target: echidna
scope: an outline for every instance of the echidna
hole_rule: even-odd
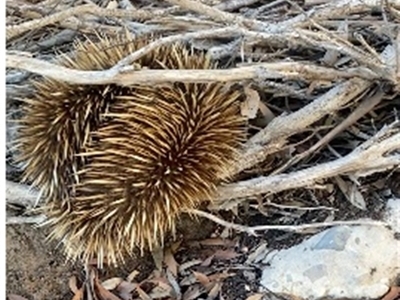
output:
[[[154,246],[162,245],[165,233],[174,231],[174,224],[181,213],[195,207],[212,197],[218,183],[225,178],[228,166],[234,162],[239,147],[245,136],[245,121],[240,114],[239,101],[242,97],[240,92],[228,89],[224,83],[178,83],[158,85],[117,86],[113,84],[101,86],[73,85],[46,78],[33,82],[36,90],[32,97],[24,100],[23,110],[24,115],[20,122],[18,145],[19,160],[24,166],[24,179],[29,181],[40,190],[45,201],[45,211],[51,230],[50,238],[62,241],[66,256],[71,259],[91,260],[96,257],[101,265],[103,258],[109,263],[116,264],[132,253],[135,248],[151,250]],[[130,39],[125,33],[117,38],[99,37],[97,42],[89,41],[74,43],[75,56],[60,55],[59,63],[64,66],[82,70],[102,70],[110,68],[127,55],[149,43],[151,38]],[[193,53],[181,43],[160,47],[135,62],[150,69],[209,69],[217,67],[206,55]]]

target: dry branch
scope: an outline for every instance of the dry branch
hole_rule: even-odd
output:
[[[292,18],[276,24],[270,24],[263,30],[270,33],[273,32],[281,32],[297,26],[297,27],[309,25],[310,21],[317,22],[321,20],[332,19],[336,18],[340,19],[344,16],[350,16],[348,15],[367,12],[376,7],[381,7],[383,1],[379,0],[342,0],[338,1],[327,1],[327,3],[322,4]],[[389,0],[384,3],[391,7],[400,8],[400,0]]]
[[[225,221],[213,215],[203,211],[197,210],[193,210],[189,213],[206,218],[210,220],[227,228],[233,229],[240,232],[245,232],[254,236],[257,236],[256,232],[259,231],[277,230],[290,232],[294,232],[298,233],[306,230],[313,229],[336,226],[341,226],[348,225],[346,226],[356,225],[379,226],[388,226],[388,224],[380,221],[368,220],[342,221],[323,222],[317,223],[306,224],[298,225],[262,225],[250,227],[246,226]]]
[[[208,16],[217,21],[225,23],[236,24],[256,30],[261,30],[265,27],[264,23],[256,20],[248,19],[239,15],[237,15],[222,11],[214,7],[211,7],[201,3],[199,1],[187,0],[167,0],[168,3],[174,4],[186,9],[194,11],[202,15]]]
[[[105,17],[120,17],[134,19],[143,19],[141,20],[151,19],[157,16],[157,12],[150,12],[141,10],[133,9],[124,10],[120,9],[105,9],[92,4],[88,4],[64,10],[45,17],[40,19],[29,21],[19,25],[11,25],[6,27],[6,36],[7,40],[15,37],[33,29],[36,29],[60,22],[73,16],[88,14]],[[159,16],[163,14],[158,13]]]
[[[317,80],[326,80],[335,81],[341,78],[346,78],[359,77],[371,80],[370,73],[363,74],[359,69],[355,69],[348,71],[341,71],[330,68],[313,65],[309,63],[284,62],[272,63],[263,63],[224,70],[225,69],[204,70],[135,70],[134,67],[114,68],[103,71],[84,71],[72,69],[34,58],[11,54],[7,54],[6,61],[6,67],[11,68],[15,68],[27,71],[58,80],[68,82],[72,84],[90,84],[97,85],[114,83],[121,85],[144,84],[154,84],[170,82],[222,82],[237,81],[253,79],[275,79],[280,78],[304,80],[310,81]]]
[[[292,135],[303,131],[309,126],[327,115],[337,111],[350,102],[356,97],[371,86],[372,82],[364,79],[355,78],[347,81],[336,86],[301,109],[289,115],[276,117],[268,126],[255,135],[251,139],[247,144],[242,157],[244,158],[237,164],[232,166],[231,173],[236,174],[257,164],[264,160],[269,155],[280,150],[285,143],[285,139]],[[387,46],[381,55],[384,65],[395,66],[396,53],[393,46]]]
[[[400,154],[394,154],[386,157],[386,154],[400,148],[400,130],[392,128],[400,124],[395,123],[390,126],[385,127],[378,132],[376,136],[362,144],[346,156],[333,161],[321,164],[305,169],[287,174],[282,174],[266,177],[262,176],[257,178],[235,183],[220,187],[219,191],[219,195],[213,205],[213,209],[227,209],[239,203],[237,201],[232,202],[228,201],[232,199],[241,198],[243,202],[246,197],[262,194],[276,193],[291,189],[307,187],[310,187],[318,181],[326,179],[338,175],[376,169],[380,171],[383,169],[389,169],[400,165]],[[384,139],[384,135],[391,134],[394,129],[395,133],[388,138]]]

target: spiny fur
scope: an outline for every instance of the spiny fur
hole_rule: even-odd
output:
[[[24,100],[24,116],[20,122],[18,146],[20,160],[25,166],[24,178],[40,189],[45,200],[45,212],[48,218],[47,224],[52,228],[50,238],[62,241],[67,258],[89,260],[96,257],[101,265],[104,257],[109,263],[118,264],[137,247],[142,250],[162,244],[166,232],[174,232],[175,223],[180,214],[195,207],[212,197],[218,183],[226,178],[227,167],[235,161],[238,149],[245,136],[244,119],[240,116],[239,101],[242,96],[240,92],[227,89],[223,83],[178,83],[158,85],[121,87],[113,84],[101,86],[74,85],[45,78],[35,82],[36,92],[33,98]],[[75,57],[61,56],[59,63],[64,66],[84,70],[103,70],[112,67],[121,59],[150,42],[149,38],[131,40],[125,34],[116,39],[101,37],[97,42],[88,41],[75,43]],[[180,44],[160,47],[135,62],[150,69],[210,69],[216,67],[206,55],[192,53]]]

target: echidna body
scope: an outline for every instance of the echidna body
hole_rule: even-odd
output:
[[[240,114],[239,103],[241,93],[227,89],[223,83],[178,83],[158,85],[124,87],[115,85],[94,86],[69,84],[45,78],[35,83],[36,93],[33,98],[25,100],[24,113],[19,131],[19,159],[25,165],[25,178],[41,191],[46,202],[45,211],[52,229],[51,238],[62,240],[67,258],[87,260],[97,258],[101,264],[103,257],[110,263],[116,264],[137,247],[143,250],[162,244],[166,232],[173,232],[175,222],[181,213],[191,209],[212,197],[218,183],[225,178],[227,169],[234,162],[239,147],[245,136],[244,121]],[[72,57],[62,56],[59,64],[82,70],[104,70],[113,66],[124,57],[147,44],[150,39],[128,40],[127,35],[116,39],[101,38],[96,44],[90,41],[75,44],[76,55]],[[208,69],[217,67],[204,55],[190,53],[182,44],[160,47],[135,62],[150,69]]]

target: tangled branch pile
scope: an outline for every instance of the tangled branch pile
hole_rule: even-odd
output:
[[[275,197],[316,197],[303,191],[328,191],[332,186],[346,194],[346,185],[359,190],[358,178],[380,173],[386,178],[393,175],[400,164],[400,127],[398,123],[400,72],[400,0],[385,0],[289,1],[225,0],[177,0],[155,1],[103,0],[91,1],[49,0],[40,1],[21,0],[7,2],[7,103],[7,139],[13,140],[14,125],[11,121],[19,115],[15,99],[31,93],[29,78],[40,75],[74,84],[157,84],[176,81],[185,82],[223,82],[245,86],[247,100],[242,106],[242,114],[252,122],[252,133],[243,150],[238,164],[231,166],[232,183],[219,187],[218,196],[209,208],[215,210],[232,209],[245,201],[257,200],[255,207],[262,212],[265,204]],[[111,37],[126,29],[134,36],[155,33],[164,36],[121,60],[112,68],[102,71],[82,71],[59,66],[53,62],[57,52],[70,52],[72,41],[101,32]],[[189,70],[161,70],[137,69],[127,66],[161,45],[166,45],[178,41],[187,41],[195,49],[207,52],[212,59],[225,63],[225,69]],[[18,181],[19,167],[13,164],[13,148],[8,146],[7,161],[7,175],[10,180],[7,191],[8,203],[20,203],[27,198],[20,193],[25,187],[11,182]],[[362,208],[362,199],[349,195],[350,201]],[[196,213],[214,219],[210,214]],[[19,222],[15,218],[8,222]]]

